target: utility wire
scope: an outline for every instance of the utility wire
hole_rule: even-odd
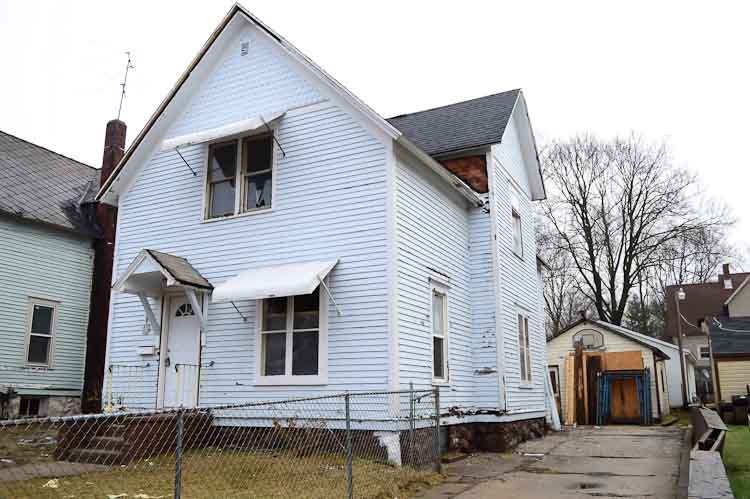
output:
[[[726,332],[745,333],[750,333],[750,330],[738,330],[726,328],[717,320],[715,316],[713,318],[713,322],[717,325],[719,329]]]

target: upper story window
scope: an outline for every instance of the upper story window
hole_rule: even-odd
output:
[[[212,219],[271,208],[273,173],[273,136],[268,134],[212,144],[209,149],[206,204],[206,219]]]
[[[29,323],[26,361],[30,364],[46,366],[50,366],[52,357],[52,343],[53,339],[56,315],[57,303],[44,300],[31,299],[30,304],[30,318]]]
[[[520,214],[514,209],[512,212],[513,236],[513,250],[516,255],[523,258],[523,249],[522,226],[522,222]]]
[[[518,196],[513,187],[514,186],[510,186],[511,192],[511,205],[513,244],[513,252],[518,256],[522,258],[523,254],[522,218],[521,217]]]
[[[708,346],[699,346],[699,357],[702,359],[710,359],[710,351]]]

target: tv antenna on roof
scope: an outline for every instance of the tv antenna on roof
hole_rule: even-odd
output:
[[[118,112],[117,119],[119,120],[121,113],[123,102],[125,95],[125,91],[127,82],[127,78],[129,70],[134,68],[131,62],[131,51],[126,51],[128,58],[126,66],[125,74],[123,83],[119,84],[122,88],[121,97]]]

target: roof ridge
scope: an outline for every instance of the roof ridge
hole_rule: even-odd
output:
[[[0,130],[0,134],[8,136],[25,143],[38,148],[44,150],[57,156],[61,157],[79,164],[93,170],[99,170],[99,168],[92,166],[70,157],[60,153],[52,150],[46,147],[17,136],[3,130]]]
[[[448,104],[437,106],[430,108],[412,112],[396,115],[385,119],[388,120],[395,119],[427,112],[445,108],[450,107],[455,105],[467,103],[491,97],[493,97],[505,94],[509,94],[515,92],[519,92],[523,89],[519,88],[509,90],[485,95],[473,98],[455,102]]]

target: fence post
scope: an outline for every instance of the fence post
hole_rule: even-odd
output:
[[[177,411],[176,432],[175,461],[175,472],[174,495],[174,499],[181,499],[181,483],[182,465],[183,427],[184,423],[183,418],[183,409],[181,408]]]
[[[433,436],[434,441],[435,463],[435,471],[441,472],[440,433],[440,394],[439,387],[435,386],[434,391],[435,420],[435,428]]]
[[[415,407],[414,390],[413,383],[414,382],[410,381],[409,396],[409,400],[410,404],[409,409],[409,448],[408,446],[409,451],[408,456],[409,456],[409,460],[408,464],[414,465],[414,450],[415,434],[414,436],[415,428]]]
[[[353,452],[351,428],[350,405],[350,394],[346,391],[345,398],[346,435],[347,449],[347,461],[346,465],[347,471],[347,498],[352,499],[353,497]]]

